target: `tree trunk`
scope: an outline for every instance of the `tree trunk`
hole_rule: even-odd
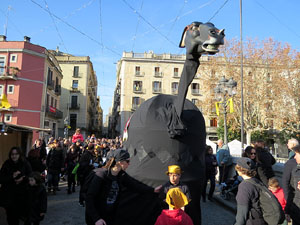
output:
[[[247,130],[246,133],[246,142],[248,146],[251,144],[251,136],[252,130]]]

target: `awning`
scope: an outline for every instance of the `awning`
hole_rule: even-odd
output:
[[[5,125],[8,129],[11,128],[11,130],[20,131],[32,131],[34,130],[40,132],[47,132],[51,133],[52,131],[52,130],[48,128],[49,129],[43,128],[35,127],[23,125],[19,125],[7,123],[4,123]],[[3,126],[3,122],[1,122],[0,125]]]

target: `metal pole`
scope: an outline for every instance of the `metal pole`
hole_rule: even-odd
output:
[[[228,144],[227,129],[227,104],[225,96],[224,97],[223,101],[224,117],[224,144],[228,145],[226,144]]]
[[[243,45],[242,28],[242,0],[240,0],[240,38],[241,56],[241,152],[243,152],[244,142],[244,104],[243,87]]]

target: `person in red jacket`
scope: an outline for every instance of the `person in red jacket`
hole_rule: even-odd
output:
[[[161,214],[157,219],[155,225],[193,225],[193,222],[189,215],[184,212],[184,206],[186,206],[189,202],[189,201],[186,195],[182,192],[180,188],[176,187],[178,188],[172,188],[167,192],[166,201],[169,205],[169,209],[167,209],[163,210]]]
[[[72,137],[72,143],[75,144],[78,139],[81,141],[82,144],[84,141],[84,139],[81,133],[80,134],[80,130],[81,129],[77,128],[74,135]]]
[[[278,180],[274,177],[271,177],[268,182],[269,190],[275,195],[279,202],[282,207],[283,211],[284,209],[285,211],[286,201],[284,197],[284,193],[283,188],[280,187]],[[288,223],[287,221],[291,220],[287,217],[287,220],[283,221],[285,222],[281,224],[283,225],[287,225]]]

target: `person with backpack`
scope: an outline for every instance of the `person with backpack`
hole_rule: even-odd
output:
[[[285,209],[285,213],[289,215],[293,221],[293,225],[300,225],[300,146],[299,144],[295,146],[291,149],[295,152],[295,156],[286,162],[284,166],[282,181],[284,191],[284,195],[287,202],[286,205]]]
[[[283,223],[285,217],[282,209],[280,204],[274,195],[268,189],[262,182],[255,178],[256,175],[255,166],[250,158],[242,157],[237,160],[237,164],[235,168],[237,172],[244,180],[239,184],[236,198],[237,204],[237,209],[236,220],[235,225],[277,225]]]
[[[216,158],[218,163],[219,169],[219,184],[226,182],[227,179],[229,174],[230,168],[232,164],[232,158],[230,154],[229,148],[227,144],[223,145],[223,140],[219,139],[221,140],[218,140],[218,146],[219,148],[216,154]]]

